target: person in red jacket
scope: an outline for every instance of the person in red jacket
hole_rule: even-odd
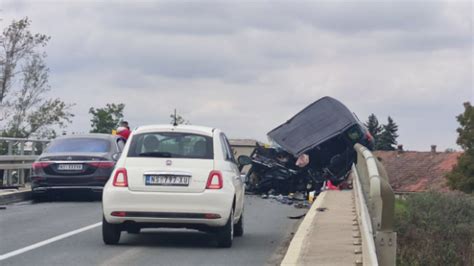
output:
[[[123,136],[122,137],[126,140],[127,140],[131,133],[129,126],[127,121],[122,121],[120,124],[120,125],[117,130],[117,135]]]

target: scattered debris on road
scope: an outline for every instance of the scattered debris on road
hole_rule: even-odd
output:
[[[289,219],[299,219],[303,218],[306,214],[305,212],[305,214],[294,216],[288,216]]]
[[[306,202],[302,202],[304,203],[298,203],[294,205],[295,208],[304,209],[302,208],[308,209],[310,208],[310,204]]]

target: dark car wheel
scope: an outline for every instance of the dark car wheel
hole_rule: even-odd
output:
[[[104,243],[108,245],[113,245],[118,243],[120,239],[121,229],[120,231],[120,226],[116,224],[111,224],[107,222],[105,218],[103,218],[102,227],[102,234]]]
[[[229,218],[227,222],[223,227],[218,229],[217,236],[218,247],[227,248],[231,247],[232,245],[234,230],[234,223],[233,225],[234,215],[233,211],[232,209]]]
[[[237,224],[234,227],[234,236],[239,237],[243,235],[244,233],[244,222],[243,213],[242,213]]]
[[[46,201],[50,199],[50,196],[48,192],[36,193],[33,192],[31,196],[34,203],[35,202],[42,202]]]

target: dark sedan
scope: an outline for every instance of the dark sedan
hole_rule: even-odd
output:
[[[115,165],[116,160],[118,159],[125,144],[125,140],[119,136],[104,134],[88,134],[86,135],[73,135],[61,137],[54,140],[49,144],[47,148],[32,166],[33,172],[31,177],[32,185],[33,197],[37,199],[48,194],[51,191],[74,190],[87,190],[100,194],[112,171]]]

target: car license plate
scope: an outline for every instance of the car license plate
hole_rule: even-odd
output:
[[[71,170],[75,171],[79,170],[83,170],[83,165],[81,164],[59,164],[57,169],[60,170]]]
[[[188,186],[189,184],[190,177],[188,176],[172,175],[146,175],[145,178],[146,185],[170,186]]]

